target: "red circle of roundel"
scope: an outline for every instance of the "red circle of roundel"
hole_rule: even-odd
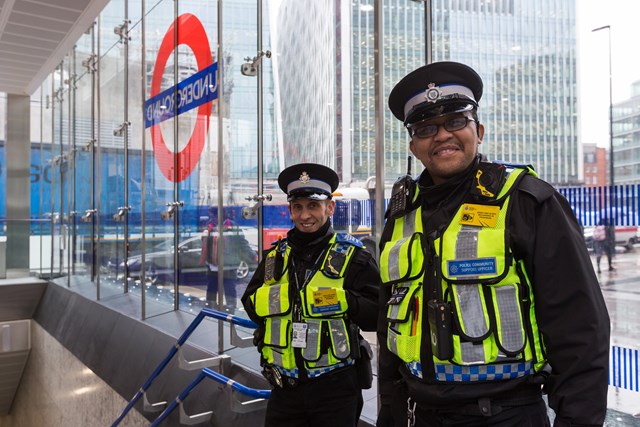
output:
[[[211,101],[198,107],[195,127],[188,142],[182,151],[175,153],[168,149],[164,141],[159,123],[150,127],[153,148],[159,168],[165,177],[173,182],[180,182],[189,176],[197,164],[201,155],[209,125],[209,118],[212,108]],[[212,59],[209,42],[203,25],[196,16],[187,13],[180,16],[172,23],[164,37],[160,46],[152,77],[150,99],[160,93],[162,77],[167,62],[171,54],[177,45],[184,44],[190,47],[194,53],[199,71],[212,64]],[[177,24],[178,29],[177,44],[174,47],[174,33]],[[173,169],[177,164],[177,170]],[[174,121],[177,117],[177,112]]]

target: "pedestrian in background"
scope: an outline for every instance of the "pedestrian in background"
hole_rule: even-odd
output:
[[[613,257],[615,253],[615,227],[606,218],[602,218],[594,230],[594,250],[596,257],[597,273],[601,273],[600,263],[603,253],[607,258],[609,271],[614,271],[615,269],[612,263]]]
[[[408,128],[410,149],[426,168],[416,181],[408,176],[394,184],[380,244],[380,268],[382,280],[378,336],[380,345],[379,388],[382,404],[376,426],[549,426],[549,421],[542,393],[547,393],[549,404],[556,414],[554,426],[602,426],[605,418],[608,386],[609,319],[604,300],[578,223],[568,202],[550,185],[536,177],[532,167],[491,163],[478,152],[486,132],[476,113],[483,90],[482,78],[470,67],[455,62],[438,62],[421,67],[404,77],[389,94],[390,111]]]

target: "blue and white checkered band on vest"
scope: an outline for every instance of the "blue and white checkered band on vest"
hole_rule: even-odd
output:
[[[481,381],[492,380],[511,379],[531,374],[535,371],[533,362],[522,362],[520,363],[510,363],[490,365],[480,365],[462,366],[447,364],[436,364],[436,379],[439,381],[465,382],[470,381]]]
[[[322,375],[330,372],[337,369],[346,367],[355,364],[355,360],[351,359],[328,367],[310,369],[306,369],[307,377],[310,378],[315,378]],[[299,378],[299,368],[290,369],[286,369],[280,366],[275,365],[276,369],[278,369],[282,375],[287,377],[294,378]]]

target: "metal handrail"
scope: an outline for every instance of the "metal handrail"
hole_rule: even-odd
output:
[[[225,321],[230,322],[232,326],[237,325],[254,329],[258,326],[251,320],[207,308],[203,308],[200,312],[183,333],[164,358],[147,379],[127,405],[119,416],[112,425],[112,427],[117,427],[136,403],[146,392],[154,381],[179,351],[200,323],[207,317],[211,317],[221,321]]]
[[[271,394],[271,390],[260,389],[256,389],[245,386],[227,377],[208,368],[204,368],[198,375],[166,408],[151,425],[151,427],[156,427],[171,414],[175,408],[182,404],[193,389],[205,378],[211,378],[219,383],[230,387],[232,391],[236,391],[244,395],[255,398],[255,400],[241,403],[245,405],[254,404],[262,400],[268,399]],[[184,424],[195,424],[203,422],[210,418],[212,411],[189,417],[183,411],[180,418]]]

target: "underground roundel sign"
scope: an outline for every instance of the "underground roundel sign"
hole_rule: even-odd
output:
[[[218,96],[218,88],[216,77],[218,63],[213,63],[209,42],[204,27],[197,17],[188,13],[179,16],[170,26],[161,43],[153,71],[150,96],[145,102],[145,128],[150,128],[153,149],[158,166],[166,178],[173,182],[181,182],[190,175],[200,159],[208,130],[212,103]],[[196,73],[174,86],[161,91],[162,78],[168,60],[175,48],[182,44],[187,45],[194,53],[198,69]],[[169,149],[165,143],[161,130],[160,123],[196,108],[198,109],[196,123],[188,142],[181,151],[176,153]],[[177,44],[173,43],[177,31]]]

